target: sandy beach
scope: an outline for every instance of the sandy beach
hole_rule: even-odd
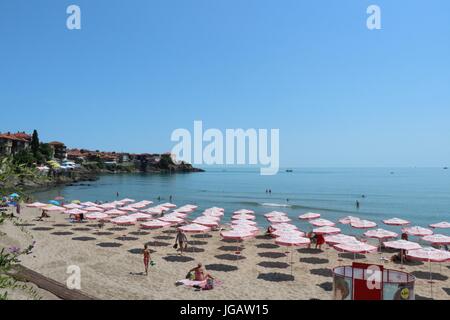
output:
[[[138,226],[116,226],[108,222],[100,231],[96,222],[70,223],[65,214],[53,213],[45,221],[36,221],[36,217],[41,214],[39,209],[24,208],[20,216],[21,222],[15,225],[9,219],[0,226],[0,248],[17,247],[24,248],[34,240],[36,244],[32,253],[21,257],[21,264],[35,271],[62,283],[68,278],[67,267],[75,264],[81,268],[81,291],[100,299],[287,299],[332,299],[332,268],[341,265],[350,265],[354,255],[343,255],[343,261],[337,261],[337,253],[332,247],[324,246],[322,251],[311,249],[295,249],[291,276],[290,248],[277,246],[272,238],[261,236],[239,243],[222,240],[217,230],[206,234],[188,234],[189,244],[188,252],[181,256],[174,250],[175,228],[151,230],[139,230]],[[202,262],[207,271],[224,283],[208,291],[197,291],[193,288],[175,285],[176,281],[184,278],[189,269],[193,268],[198,262]],[[450,299],[450,267],[448,263],[440,265],[433,265],[433,299]],[[430,298],[429,265],[418,262],[406,265],[405,270],[417,277],[415,291],[417,300]],[[143,275],[143,258],[141,252],[144,243],[149,243],[155,265],[150,267],[148,276]],[[357,261],[384,264],[385,268],[398,269],[399,265],[389,262],[381,262],[379,253],[356,257]],[[37,289],[41,299],[57,299],[51,294]],[[9,297],[17,299],[28,299],[26,295],[18,293]],[[390,257],[393,253],[383,252],[381,256]],[[236,245],[243,249],[236,255]]]

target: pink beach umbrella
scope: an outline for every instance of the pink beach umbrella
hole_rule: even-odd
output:
[[[235,214],[254,214],[254,211],[245,209],[241,209],[236,211],[232,212]]]
[[[44,203],[39,202],[35,202],[33,203],[25,205],[28,207],[35,208],[39,208],[46,207],[49,205]]]
[[[173,216],[183,219],[187,218],[188,216],[187,214],[178,212],[176,211],[172,211],[174,212],[170,213],[171,217],[173,214]]]
[[[206,217],[199,217],[195,219],[194,218],[193,223],[209,227],[216,227],[219,225],[218,221],[213,219],[209,219]]]
[[[315,213],[309,212],[304,214],[303,214],[299,216],[299,219],[304,220],[309,220],[316,219],[320,218],[321,215],[319,213]]]
[[[376,223],[368,220],[355,220],[350,223],[350,224],[353,228],[362,229],[367,229],[376,227],[377,225]]]
[[[342,224],[351,224],[352,222],[360,220],[360,218],[351,216],[347,216],[345,217],[340,219],[339,222]]]
[[[98,206],[96,203],[88,201],[89,202],[84,202],[79,204],[83,206],[86,207]]]
[[[145,222],[140,224],[141,228],[146,229],[156,229],[170,226],[172,224],[164,221],[156,220]]]
[[[448,222],[438,222],[440,223],[430,224],[431,229],[432,228],[441,228],[443,229],[450,228],[450,223]]]
[[[80,209],[74,208],[76,209],[66,210],[65,213],[71,215],[73,215],[71,214],[76,215],[84,214],[88,213],[87,211]]]
[[[236,214],[232,216],[232,219],[241,219],[254,220],[255,218],[255,216],[248,214]]]
[[[381,254],[381,241],[385,239],[395,238],[399,236],[398,235],[397,233],[382,229],[377,229],[375,230],[369,230],[364,233],[365,236],[369,238],[374,238],[379,240],[379,244],[380,252]]]
[[[66,208],[58,206],[52,205],[53,206],[42,207],[43,210],[50,212],[65,212],[66,210]]]
[[[206,210],[201,214],[205,216],[209,216],[220,217],[224,215],[225,214],[221,211],[214,211],[210,210]]]
[[[151,219],[153,217],[149,214],[147,214],[140,212],[136,212],[138,213],[135,213],[128,215],[128,217],[136,219],[138,221],[146,221]]]
[[[271,217],[275,217],[279,216],[283,217],[287,216],[287,214],[283,212],[275,211],[271,211],[273,212],[270,212],[263,215],[267,218]]]
[[[430,279],[429,281],[430,285],[431,297],[433,297],[433,291],[432,286],[433,282],[432,275],[431,262],[446,262],[450,261],[450,252],[429,247],[413,250],[407,252],[406,256],[411,259],[422,261],[429,261],[429,267]]]
[[[175,216],[171,215],[167,215],[160,218],[158,218],[158,220],[171,223],[174,224],[178,224],[184,222],[184,220]]]
[[[324,219],[318,218],[320,219],[311,220],[310,222],[313,226],[322,227],[328,226],[331,227],[335,225],[335,223],[331,221]]]
[[[107,210],[116,208],[116,204],[110,203],[105,203],[97,206],[99,206],[99,207],[104,209]]]
[[[105,210],[99,207],[93,206],[88,206],[90,207],[86,207],[81,210],[84,210],[90,212],[102,212]]]
[[[210,231],[211,229],[207,226],[195,223],[193,223],[177,228],[180,230],[184,232],[191,233],[202,233]]]
[[[354,254],[354,259],[356,254],[363,254],[375,252],[377,251],[377,247],[368,244],[360,241],[350,241],[348,242],[341,243],[333,246],[336,250],[343,252],[349,252]]]
[[[281,229],[285,229],[294,230],[298,229],[297,226],[294,225],[289,223],[278,223],[271,225],[271,227],[276,230]]]
[[[62,206],[67,209],[79,209],[83,208],[82,206],[74,203],[72,203]]]
[[[432,235],[424,236],[422,239],[435,245],[449,245],[450,243],[450,236],[448,236],[440,234],[434,234]]]
[[[251,238],[255,236],[255,234],[254,233],[244,229],[231,229],[233,230],[223,231],[219,234],[225,239],[239,240],[243,240]]]
[[[276,217],[271,217],[267,218],[268,221],[274,224],[281,223],[286,223],[291,221],[291,219],[287,217],[279,216],[274,216]]]
[[[236,230],[247,231],[252,233],[256,235],[259,231],[259,229],[255,226],[245,225],[241,225],[237,224],[239,225],[232,225],[232,230]]]
[[[285,230],[287,229],[278,229],[271,233],[277,237],[290,236],[294,236],[305,237],[305,233],[299,230],[291,229]]]
[[[109,221],[111,222],[118,225],[133,225],[135,224],[137,220],[136,219],[129,216],[121,216],[114,218]]]
[[[179,209],[174,210],[174,211],[182,213],[190,213],[194,211],[195,209],[192,207],[186,205],[184,206],[177,208]]]
[[[146,207],[147,205],[147,204],[140,202],[138,203],[130,204],[126,207],[128,207],[136,209],[142,209]]]
[[[94,212],[92,213],[88,213],[86,214],[86,218],[90,220],[104,220],[110,217],[106,214],[102,212]]]
[[[234,219],[236,220],[232,220],[231,223],[233,225],[244,225],[255,226],[258,224],[254,221],[243,219]]]
[[[353,236],[346,235],[342,234],[336,234],[334,235],[328,235],[324,236],[325,242],[330,245],[334,245],[349,242],[354,242],[358,240]]]
[[[389,241],[383,243],[385,247],[402,250],[400,254],[401,258],[401,269],[404,269],[403,264],[403,250],[407,251],[412,250],[419,249],[422,247],[417,243],[405,240],[401,239],[403,240],[399,240]]]
[[[139,210],[130,206],[123,206],[125,207],[121,207],[120,210],[123,211],[130,212],[134,213],[139,211]]]
[[[336,227],[328,226],[323,226],[325,227],[321,227],[313,229],[313,232],[317,234],[339,234],[341,231],[341,229]]]
[[[299,234],[295,234],[289,233],[291,234],[284,234],[280,236],[275,239],[275,243],[282,246],[286,246],[291,247],[291,263],[290,261],[291,269],[291,274],[292,276],[293,266],[293,258],[294,252],[293,247],[296,246],[306,246],[310,245],[310,239],[304,237]]]
[[[166,208],[172,209],[177,207],[178,206],[172,203],[165,203],[158,205]]]
[[[398,218],[390,218],[392,219],[383,220],[383,223],[387,225],[391,225],[398,226],[408,225],[410,222],[406,220]]]
[[[116,209],[112,209],[105,212],[105,213],[109,215],[124,215],[128,214],[124,211]]]
[[[151,207],[153,208],[149,208],[145,210],[143,210],[143,212],[154,215],[158,215],[162,213],[164,209],[156,207]]]
[[[409,227],[402,229],[402,233],[403,232],[409,235],[417,236],[421,237],[433,234],[433,231],[429,229],[418,226],[413,226],[415,227]]]
[[[136,201],[133,199],[126,198],[121,200],[120,201],[120,202],[125,203],[132,203]]]

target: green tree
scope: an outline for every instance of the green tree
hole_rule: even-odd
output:
[[[36,156],[39,151],[39,146],[40,146],[39,142],[39,138],[38,135],[37,130],[34,130],[32,135],[31,144],[31,149],[34,155]]]

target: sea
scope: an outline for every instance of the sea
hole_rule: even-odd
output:
[[[394,217],[410,220],[411,224],[426,227],[431,223],[450,220],[450,171],[442,168],[289,168],[292,172],[282,169],[275,176],[261,176],[258,168],[230,168],[208,167],[205,172],[174,174],[114,174],[102,175],[96,182],[82,182],[35,193],[34,196],[40,201],[46,202],[58,196],[63,196],[66,201],[76,200],[85,201],[109,201],[126,198],[138,200],[150,200],[157,204],[171,201],[179,206],[187,204],[194,204],[199,206],[198,210],[192,214],[193,219],[205,209],[214,206],[225,208],[225,215],[222,221],[226,223],[230,218],[233,212],[239,209],[249,209],[255,211],[256,220],[261,228],[267,227],[268,223],[263,215],[271,211],[284,211],[302,231],[311,231],[311,226],[308,222],[299,220],[298,216],[307,212],[320,213],[323,218],[336,222],[342,217],[350,215],[374,221],[382,228],[395,231],[401,228],[383,225],[382,220]],[[364,231],[337,224],[344,233],[357,234]],[[450,229],[437,231],[450,236]],[[356,200],[361,204],[357,209]]]

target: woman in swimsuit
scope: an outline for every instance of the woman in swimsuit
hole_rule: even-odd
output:
[[[145,274],[148,275],[148,267],[150,259],[150,251],[147,244],[144,244],[144,251],[143,249],[144,260]]]
[[[202,263],[198,263],[197,267],[194,268],[189,271],[190,272],[194,272],[195,276],[195,281],[203,281],[209,279],[214,279],[210,274],[205,272],[202,266]]]

